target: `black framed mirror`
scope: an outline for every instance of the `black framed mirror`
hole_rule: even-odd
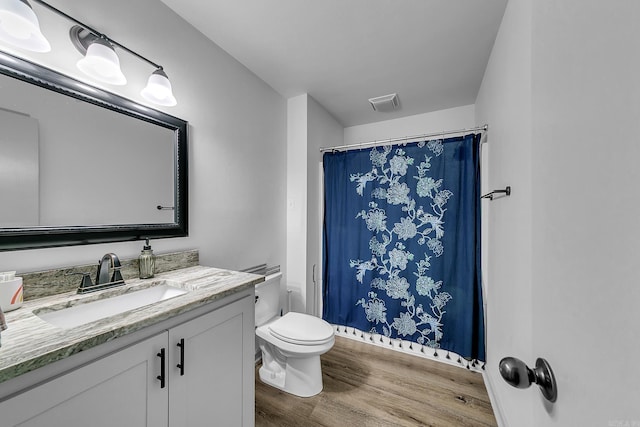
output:
[[[187,122],[183,120],[90,85],[42,66],[0,51],[0,135],[0,184],[0,244],[0,251],[138,240],[145,237],[154,238],[184,237],[188,235],[188,215]],[[24,128],[14,129],[17,124],[26,122]]]

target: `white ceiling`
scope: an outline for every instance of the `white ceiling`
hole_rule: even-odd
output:
[[[322,105],[345,127],[471,104],[475,101],[507,0],[161,0],[168,6],[244,65],[286,98],[307,92]],[[374,112],[367,99],[396,92],[399,96],[401,109],[388,113]]]

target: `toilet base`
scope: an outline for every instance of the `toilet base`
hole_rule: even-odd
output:
[[[322,391],[323,387],[320,359],[319,355],[310,356],[299,358],[282,356],[277,359],[273,357],[271,353],[263,348],[262,351],[263,363],[259,371],[260,380],[264,383],[296,396],[303,397],[310,397],[316,395]]]

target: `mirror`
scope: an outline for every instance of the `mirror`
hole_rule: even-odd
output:
[[[187,236],[187,122],[162,112],[149,108],[25,60],[0,51],[0,251],[132,240]]]

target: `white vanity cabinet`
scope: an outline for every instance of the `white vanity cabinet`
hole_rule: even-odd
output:
[[[167,338],[165,333],[160,334],[81,367],[0,403],[0,425],[5,426],[37,427],[90,426],[102,427],[121,426],[139,427],[167,425],[168,414],[166,409],[168,392],[158,386],[155,378],[161,368],[155,357],[162,347],[166,347]]]
[[[236,303],[226,306],[169,330],[168,337],[171,348],[169,370],[169,426],[210,427],[254,426],[254,297],[250,296]]]
[[[159,333],[58,376],[0,403],[0,426],[57,427],[114,426],[141,427],[254,426],[254,311],[253,295],[245,297],[210,311],[199,309],[199,316],[167,328]]]

